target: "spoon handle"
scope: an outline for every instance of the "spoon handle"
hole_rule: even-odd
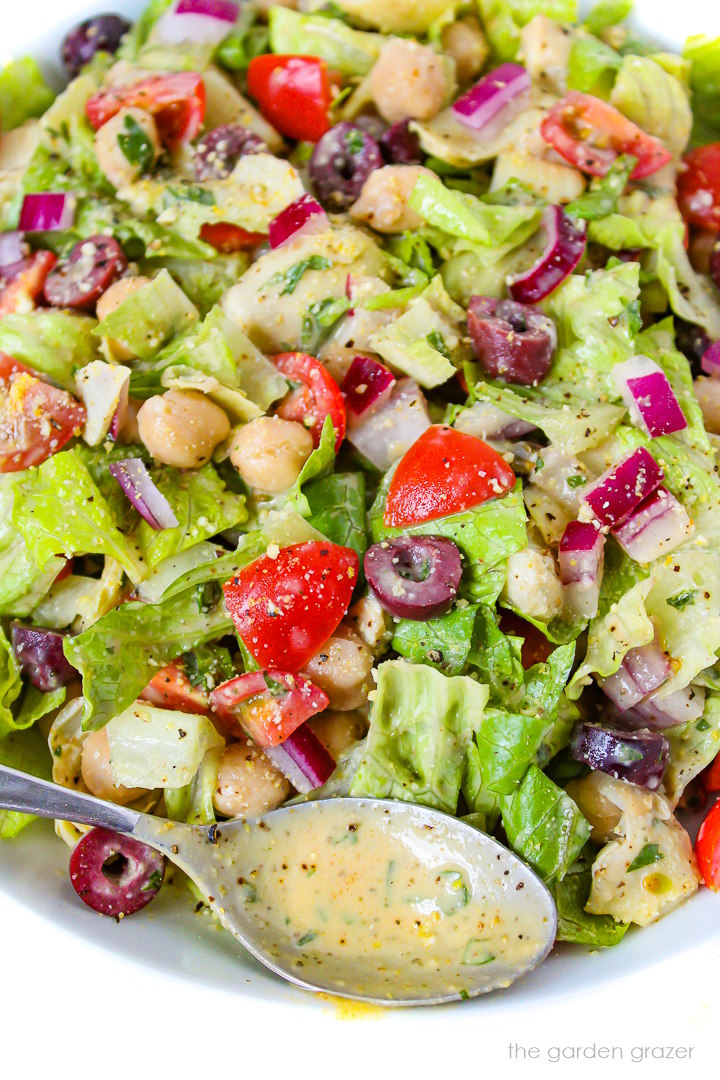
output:
[[[80,792],[76,792],[10,768],[0,764],[0,809],[18,811],[48,818],[67,820],[92,826],[100,826],[126,834],[132,834],[141,819],[146,816],[135,811],[104,801]]]

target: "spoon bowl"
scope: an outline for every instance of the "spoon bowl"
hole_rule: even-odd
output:
[[[551,894],[533,871],[500,843],[466,823],[433,809],[389,800],[338,798],[293,804],[251,821],[235,820],[207,826],[190,826],[143,814],[50,784],[0,765],[0,807],[101,826],[133,837],[160,851],[193,879],[223,926],[260,961],[283,978],[304,988],[382,1005],[438,1004],[473,997],[506,987],[543,961],[553,946],[558,915]]]

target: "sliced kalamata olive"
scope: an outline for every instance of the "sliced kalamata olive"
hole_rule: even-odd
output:
[[[197,144],[194,165],[196,178],[200,181],[227,178],[232,172],[239,159],[244,155],[264,152],[267,148],[262,139],[254,132],[240,124],[230,124],[218,127],[207,133]]]
[[[369,174],[384,165],[384,160],[377,142],[373,137],[356,124],[348,122],[342,122],[336,125],[319,140],[314,149],[309,166],[310,176],[319,199],[329,210],[338,212],[346,210],[356,201]]]
[[[76,77],[84,66],[90,62],[98,52],[102,51],[114,54],[119,47],[121,39],[131,27],[130,22],[121,16],[114,14],[103,14],[83,21],[71,30],[62,41],[61,54],[64,65],[71,78]]]
[[[676,317],[675,321],[676,337],[676,347],[688,358],[695,377],[701,373],[701,359],[711,344],[711,340],[701,327]]]
[[[365,574],[369,585],[382,607],[395,617],[426,621],[445,613],[455,601],[462,573],[461,555],[458,548],[450,539],[434,536],[401,537],[373,545],[366,553],[364,561]]]
[[[557,342],[557,333],[553,321],[532,307],[509,300],[499,300],[478,296],[471,296],[468,307],[468,327],[474,350],[482,367],[491,377],[522,385],[535,385],[549,372]]]
[[[112,236],[96,235],[79,242],[74,246],[68,259],[47,276],[44,287],[45,300],[53,307],[91,310],[106,290],[123,274],[127,267],[127,260],[118,242]]]
[[[164,857],[154,849],[138,841],[105,828],[97,827],[88,832],[73,849],[69,866],[71,884],[83,902],[100,914],[113,917],[130,915],[143,908],[154,899],[162,885],[165,867]]]
[[[583,722],[576,725],[571,745],[571,754],[574,759],[585,763],[615,778],[654,790],[659,787],[668,764],[670,748],[669,740],[662,734],[645,730],[630,732],[606,728]]]
[[[376,142],[380,143],[381,138],[388,129],[388,124],[380,117],[374,114],[364,114],[357,117],[353,122],[370,135]]]
[[[423,158],[418,136],[409,129],[410,120],[406,119],[394,123],[379,139],[381,150],[386,160],[392,164],[422,164]]]
[[[54,631],[15,623],[11,629],[11,642],[15,658],[25,675],[31,683],[43,692],[54,690],[66,685],[79,676],[78,672],[65,657],[63,649],[63,635]]]

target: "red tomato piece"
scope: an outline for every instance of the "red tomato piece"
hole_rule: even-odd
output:
[[[720,143],[713,143],[691,151],[685,155],[677,179],[678,203],[685,219],[691,224],[704,229],[708,229],[715,233],[720,229]]]
[[[86,418],[85,408],[70,394],[42,381],[29,369],[5,354],[0,354],[0,473],[19,471],[41,463],[58,451],[75,435],[80,434]]]
[[[210,696],[213,707],[230,735],[247,735],[258,747],[275,747],[283,742],[308,719],[325,709],[329,703],[328,695],[304,677],[273,669],[243,674],[215,688]]]
[[[708,888],[715,890],[720,890],[720,800],[712,808],[701,825],[696,842],[696,853],[699,867]]]
[[[513,611],[503,610],[500,615],[500,628],[505,635],[523,638],[523,643],[521,649],[521,662],[524,669],[528,669],[536,664],[546,662],[554,647],[541,631],[532,624],[523,619]]]
[[[293,382],[301,384],[299,388],[291,391],[275,411],[281,418],[298,422],[307,427],[313,437],[314,443],[318,447],[326,416],[331,416],[336,435],[335,448],[337,453],[343,441],[346,429],[346,408],[339,386],[319,360],[307,354],[296,352],[279,354],[272,358],[279,371]]]
[[[35,301],[42,295],[46,279],[57,263],[57,257],[50,251],[38,251],[13,266],[9,277],[0,279],[0,317],[22,310],[31,310],[35,305]]]
[[[356,551],[327,542],[312,541],[283,548],[275,558],[265,555],[243,569],[224,586],[225,601],[236,628],[248,650],[262,668],[298,672],[331,636],[348,610],[358,577],[359,561]]]
[[[253,59],[248,67],[247,78],[249,92],[256,100],[264,117],[282,134],[298,140],[316,142],[330,129],[329,111],[332,99],[331,85],[325,62],[313,56],[266,54]]]
[[[206,223],[201,227],[200,238],[203,242],[208,243],[221,253],[230,254],[254,248],[265,242],[267,238],[266,234],[250,232],[231,223],[223,222]]]
[[[404,527],[455,514],[504,494],[515,485],[514,472],[496,451],[479,439],[446,426],[434,425],[422,434],[401,459],[390,484],[384,517],[385,526]]]
[[[210,711],[210,702],[208,694],[200,687],[193,686],[180,663],[172,662],[157,672],[139,697],[159,708],[203,715],[208,715]]]
[[[183,72],[150,76],[132,84],[99,91],[90,97],[86,104],[86,116],[97,131],[123,108],[135,107],[144,109],[153,115],[162,141],[171,147],[190,141],[198,135],[205,115],[206,93],[201,75],[193,72]]]
[[[671,160],[671,155],[660,140],[646,133],[611,105],[594,96],[570,90],[550,111],[542,122],[540,129],[543,139],[564,158],[580,170],[594,176],[604,176],[617,157],[622,154],[634,155],[638,160],[630,178],[640,179],[656,172]]]

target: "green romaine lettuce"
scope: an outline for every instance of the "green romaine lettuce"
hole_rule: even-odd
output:
[[[195,714],[158,708],[141,701],[137,701],[111,719],[106,727],[110,749],[110,764],[115,784],[127,787],[162,788],[182,788],[194,778],[207,751],[224,746],[224,740],[217,732],[209,718]]]
[[[415,663],[424,663],[449,676],[463,674],[472,647],[474,630],[478,605],[456,606],[445,615],[426,621],[420,622],[408,619],[401,619],[395,624],[392,648],[402,656]]]
[[[690,80],[694,124],[693,129],[693,143],[701,145],[715,141],[720,137],[720,37],[712,38],[702,35],[688,37],[682,56],[691,63]]]
[[[628,55],[623,58],[610,97],[611,103],[644,131],[660,139],[675,157],[679,157],[686,148],[692,130],[693,116],[687,93],[681,82],[652,58]]]
[[[362,761],[352,783],[351,795],[381,798],[394,798],[429,806],[451,813],[456,812],[466,754],[472,736],[481,722],[488,695],[488,688],[464,676],[447,677],[427,665],[417,665],[397,660],[382,663],[377,670],[377,688],[374,694],[370,718],[370,726]]]
[[[606,100],[610,97],[618,71],[623,63],[621,55],[598,38],[590,34],[577,33],[573,39],[569,58],[567,84],[569,89],[589,93]]]
[[[0,71],[0,126],[4,132],[18,127],[30,119],[41,116],[51,105],[55,97],[54,93],[46,83],[36,61],[29,56],[6,64]]]
[[[584,23],[585,28],[591,33],[599,35],[604,31],[626,20],[633,10],[633,0],[598,0],[587,14]]]
[[[20,668],[15,658],[9,641],[0,626],[0,739],[17,728],[11,707],[20,695],[22,687]]]
[[[516,56],[520,43],[520,29],[528,23],[538,13],[561,22],[570,23],[577,21],[578,9],[577,0],[477,0],[483,26],[494,53],[501,60],[512,60]]]
[[[367,547],[365,491],[365,478],[362,472],[335,474],[309,482],[302,491],[309,510],[308,521],[311,526],[333,543],[353,548],[362,560]]]
[[[24,538],[13,525],[11,513],[19,474],[8,474],[0,478],[0,615],[24,616],[29,614],[46,593],[64,564],[63,558],[53,558],[42,569],[28,552]]]
[[[583,851],[561,880],[554,883],[553,890],[558,911],[558,940],[596,947],[610,947],[621,942],[630,924],[617,922],[610,915],[596,915],[588,913],[585,908],[589,898],[592,881],[591,865],[594,854],[591,846]]]
[[[131,355],[146,359],[156,354],[163,345],[176,335],[185,332],[198,318],[198,311],[164,268],[148,285],[129,295],[101,322],[92,331],[95,336],[116,340],[129,349]]]
[[[663,778],[662,790],[670,800],[673,806],[677,804],[687,785],[707,766],[715,759],[720,751],[720,695],[716,692],[711,691],[706,694],[703,716],[698,720],[671,728],[666,733],[670,741],[670,758],[667,770]]]
[[[338,19],[319,15],[304,15],[285,7],[280,6],[269,9],[269,39],[272,52],[291,55],[302,54],[316,56],[326,61],[331,69],[347,76],[363,76],[368,74],[378,57],[385,38],[378,34],[356,30]]]
[[[57,311],[41,309],[30,314],[17,313],[5,315],[0,322],[0,350],[48,378],[64,389],[75,392],[75,373],[98,356],[93,334],[97,323],[93,318]]]
[[[175,0],[151,0],[142,13],[134,23],[130,31],[124,37],[117,54],[119,58],[131,61],[136,59],[138,51],[147,41],[155,24]]]
[[[590,827],[571,798],[548,778],[537,766],[531,764],[519,786],[513,794],[501,797],[502,820],[511,847],[522,858],[547,882],[561,881],[580,853],[589,838]]]
[[[218,772],[222,751],[220,747],[213,747],[206,752],[193,779],[182,788],[166,788],[164,794],[166,809],[170,819],[187,823],[208,825],[216,821],[213,803],[213,795],[217,785]]]
[[[589,626],[587,651],[583,662],[573,676],[568,686],[568,696],[573,700],[579,697],[583,688],[591,682],[591,674],[607,677],[618,670],[628,650],[651,643],[656,632],[646,610],[646,601],[652,585],[650,578],[638,582],[616,602],[612,604],[607,613],[592,620]]]
[[[12,733],[0,739],[0,763],[6,766],[38,777],[44,780],[51,780],[51,759],[47,741],[37,729],[29,729],[21,732]],[[0,839],[11,839],[17,836],[22,829],[34,819],[32,815],[14,811],[0,810]]]

